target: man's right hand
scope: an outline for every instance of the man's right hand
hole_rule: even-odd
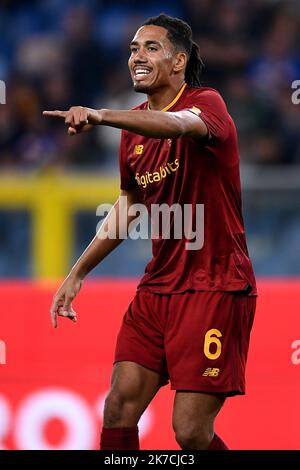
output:
[[[46,116],[56,118],[63,119],[68,128],[69,135],[74,135],[91,129],[95,125],[101,124],[102,120],[101,110],[97,110],[90,108],[79,106],[73,106],[67,111],[56,110],[54,111],[43,111],[43,115]]]
[[[73,309],[71,303],[76,296],[80,290],[82,284],[82,280],[77,276],[71,273],[65,280],[57,292],[54,296],[52,304],[50,311],[52,324],[55,329],[58,325],[57,321],[57,317],[60,316],[68,318],[75,322],[77,321],[77,314]]]

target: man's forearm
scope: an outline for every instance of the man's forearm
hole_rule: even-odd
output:
[[[81,279],[84,279],[87,274],[91,271],[110,253],[122,242],[122,239],[99,239],[96,235],[90,244],[83,253],[72,268],[71,273],[77,276]]]
[[[158,111],[140,110],[115,110],[103,109],[99,111],[101,118],[101,124],[123,129],[145,136],[157,138],[175,138],[185,134],[186,128],[180,112],[176,113],[171,113]]]
[[[206,125],[199,116],[188,110],[184,110],[176,112],[169,112],[145,110],[117,110],[103,109],[97,110],[80,106],[75,106],[66,111],[44,111],[43,115],[63,119],[68,127],[68,134],[73,135],[89,130],[96,125],[105,125],[130,131],[143,136],[163,139],[166,138],[176,138],[182,136],[188,136],[196,138],[202,138],[208,135],[208,130]]]

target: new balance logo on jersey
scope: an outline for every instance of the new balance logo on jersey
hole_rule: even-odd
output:
[[[219,375],[220,369],[216,368],[208,368],[203,372],[202,376],[217,377]]]
[[[144,145],[135,145],[135,149],[134,151],[135,155],[140,155],[142,154],[144,149]]]

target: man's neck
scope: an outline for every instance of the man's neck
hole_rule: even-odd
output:
[[[155,91],[150,95],[148,95],[148,109],[153,110],[163,110],[169,106],[180,92],[184,85],[184,81],[175,84],[159,90]]]

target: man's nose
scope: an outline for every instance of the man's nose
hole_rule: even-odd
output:
[[[144,49],[139,49],[139,51],[137,51],[134,57],[134,63],[138,63],[143,62],[143,63],[147,62],[147,58],[144,51],[142,50]]]

